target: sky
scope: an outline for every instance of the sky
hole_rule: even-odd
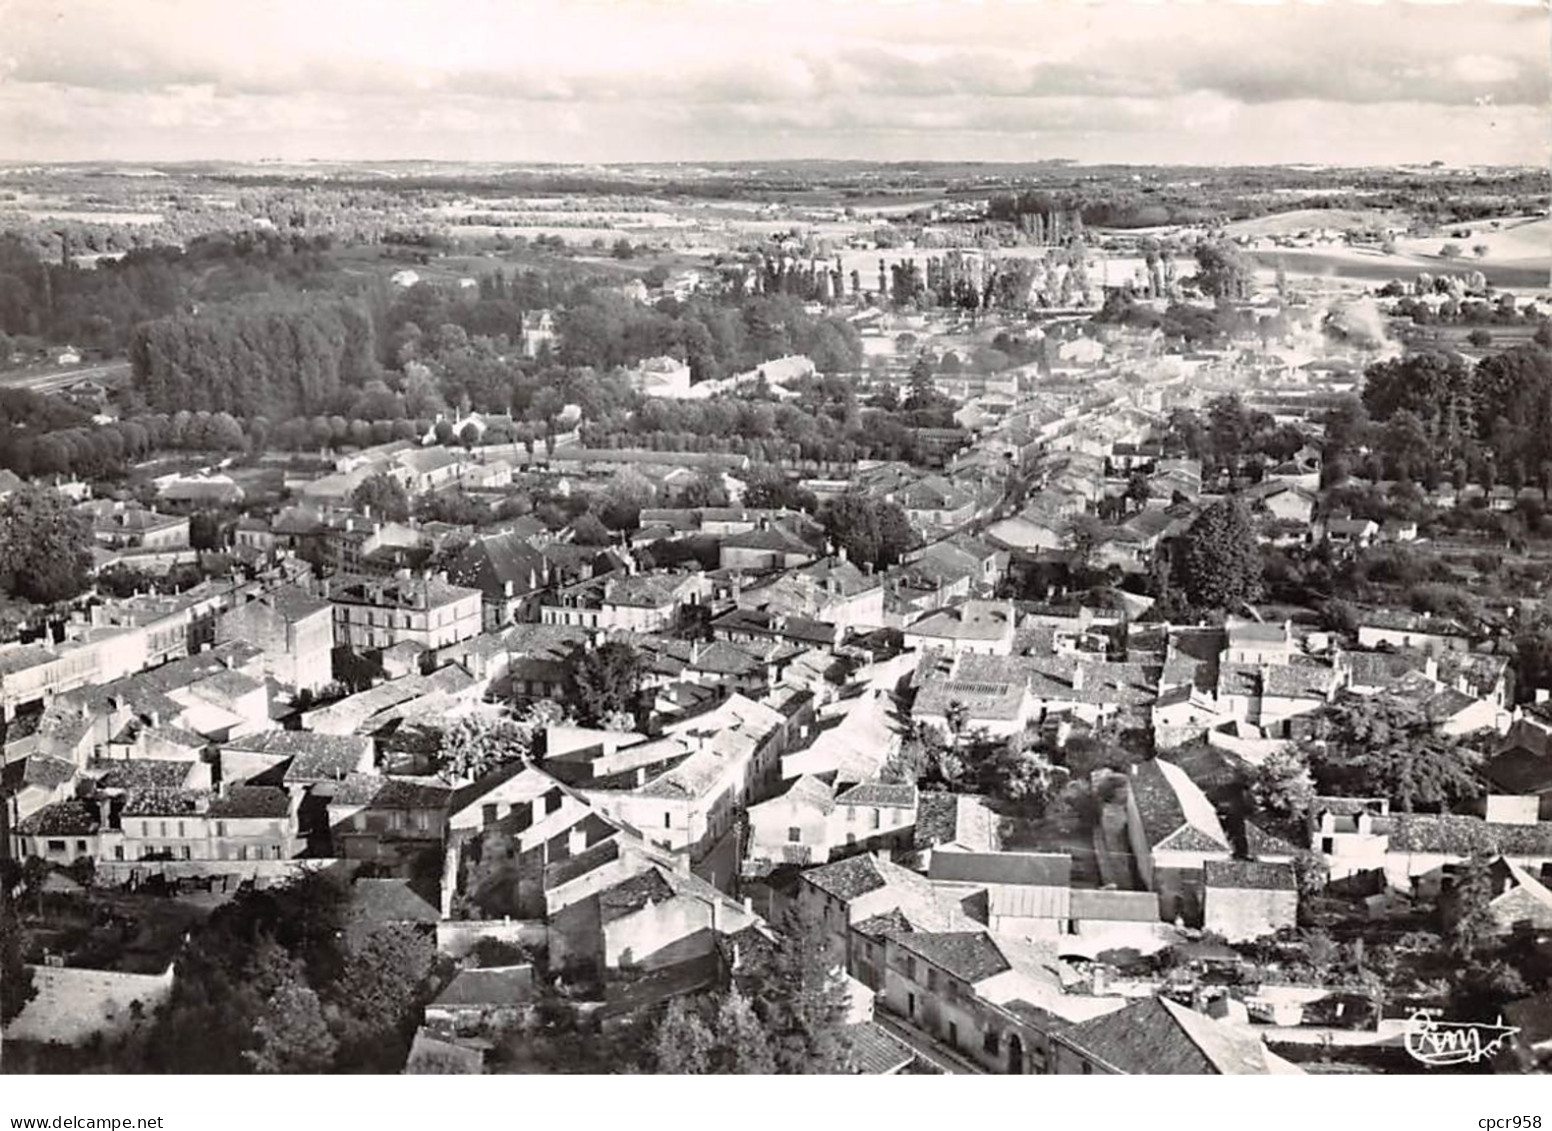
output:
[[[1277,3],[1216,0],[550,0],[0,0],[0,161],[433,160],[499,162],[683,162],[796,158],[1025,161],[1047,159],[1145,164],[1331,163],[1546,164],[1552,131],[1549,91],[1552,28],[1545,0],[1337,0]]]

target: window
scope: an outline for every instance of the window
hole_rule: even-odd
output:
[[[929,968],[927,972],[927,977],[926,984],[929,992],[936,992],[938,987],[937,970]]]
[[[1334,844],[1334,838],[1325,836],[1322,840],[1322,853],[1329,855],[1333,854]]]
[[[984,1034],[983,1041],[983,1052],[990,1055],[997,1055],[999,1051],[1001,1040],[1000,1034],[995,1030],[989,1030]]]
[[[278,844],[271,847],[271,858],[277,860],[281,858],[281,848]]]
[[[956,1050],[959,1046],[957,1024],[953,1022],[948,1022],[948,1044]]]
[[[177,821],[177,834],[180,839],[186,836],[185,827],[185,822],[181,821]]]
[[[877,809],[870,810],[870,825],[873,830],[879,830],[881,823],[881,812]]]
[[[789,843],[797,843],[801,842],[802,836],[801,828],[795,826],[788,829],[788,839]]]
[[[219,837],[224,837],[227,835],[226,824],[224,821],[216,821],[216,835]]]
[[[1090,1062],[1084,1061],[1081,1067],[1081,1074],[1087,1075],[1092,1074],[1092,1066]]]
[[[122,845],[116,845],[114,849],[114,859],[121,862],[124,858],[124,849]]]
[[[165,838],[168,834],[168,828],[166,820],[158,822],[158,836]]]
[[[247,846],[238,846],[237,851],[237,860],[242,861],[247,861]]]
[[[191,847],[187,845],[183,845],[181,851],[183,860],[191,860]]]
[[[852,822],[856,820],[856,806],[848,806],[846,812],[846,818],[848,822]]]
[[[498,807],[494,804],[486,804],[482,806],[482,824],[487,825],[496,823],[498,819]]]
[[[669,813],[665,813],[663,821],[663,826],[665,829],[673,827],[671,821],[672,815],[670,811]]]
[[[62,840],[49,840],[47,843],[47,851],[51,854],[64,854],[66,850],[66,842]]]
[[[147,821],[141,821],[141,834],[143,838],[150,836],[150,823]]]

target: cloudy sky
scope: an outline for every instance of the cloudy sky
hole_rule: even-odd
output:
[[[437,159],[497,161],[683,161],[782,157],[1025,160],[1056,157],[1123,162],[1546,163],[1549,134],[1549,21],[1546,0],[1291,3],[965,0],[614,0],[0,0],[0,159]]]

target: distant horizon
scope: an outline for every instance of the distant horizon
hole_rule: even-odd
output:
[[[211,0],[7,0],[7,42],[0,56],[0,161],[7,164],[216,162],[614,165],[845,161],[1008,163],[1061,159],[1085,165],[1248,167],[1546,166],[1552,134],[1547,4],[1534,0],[1145,3],[1128,0],[951,3],[695,0],[272,0],[242,7]]]
[[[1071,158],[987,159],[824,157],[707,158],[671,160],[624,159],[579,161],[401,156],[393,157],[254,157],[232,158],[198,156],[174,158],[78,158],[74,159],[0,158],[0,172],[26,167],[109,166],[144,167],[181,167],[203,165],[260,166],[312,165],[349,167],[409,165],[431,165],[453,167],[501,167],[545,170],[725,167],[749,168],[806,165],[848,165],[937,168],[960,166],[983,166],[1000,170],[1044,166],[1072,168],[1201,169],[1349,169],[1353,170],[1436,169],[1484,169],[1546,172],[1552,179],[1552,167],[1532,162],[1494,162],[1402,161],[1380,162],[1348,161],[1270,161],[1248,162],[1167,161],[1155,162],[1088,160]]]

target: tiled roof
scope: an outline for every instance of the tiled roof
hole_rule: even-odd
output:
[[[0,770],[0,795],[16,792],[29,785],[45,789],[53,789],[72,780],[76,774],[76,766],[71,762],[43,755],[34,755],[5,764]]]
[[[177,789],[183,787],[188,780],[195,763],[191,762],[144,759],[124,759],[89,763],[87,770],[89,774],[96,775],[99,788],[131,791],[147,788]]]
[[[1000,602],[978,601],[967,601],[958,606],[930,612],[905,629],[910,634],[958,640],[984,641],[1001,639],[1009,635],[1015,626],[1016,615],[1008,604]]]
[[[802,875],[804,879],[827,894],[848,902],[860,896],[887,886],[888,882],[879,863],[873,856],[864,854],[850,857],[809,870]]]
[[[354,908],[363,918],[375,923],[406,922],[413,923],[436,923],[440,917],[439,909],[417,892],[409,880],[401,878],[357,878],[351,888],[351,901]]]
[[[893,1074],[910,1064],[915,1055],[908,1047],[875,1022],[867,1021],[847,1027],[851,1059],[856,1074],[879,1075]]]
[[[290,815],[290,797],[286,790],[276,787],[239,785],[228,788],[224,795],[211,798],[208,813],[212,818],[239,819],[283,819]]]
[[[534,1002],[537,997],[532,965],[461,970],[431,1004],[434,1006],[449,1007],[507,1007]]]
[[[1488,853],[1515,856],[1552,856],[1552,822],[1523,825],[1489,823],[1477,817],[1454,815],[1393,815],[1390,819],[1389,846],[1391,851],[1461,855]]]
[[[1162,759],[1156,758],[1133,765],[1129,785],[1150,847],[1160,847],[1187,826],[1204,836],[1206,843],[1225,849],[1229,846],[1215,811],[1198,786],[1177,766]],[[1189,846],[1183,843],[1171,846],[1185,849]]]
[[[875,782],[863,782],[836,796],[835,803],[841,805],[860,805],[914,809],[918,802],[918,791],[916,785]]]
[[[1210,860],[1205,862],[1204,869],[1206,887],[1211,888],[1268,891],[1276,890],[1293,891],[1297,889],[1294,870],[1291,864],[1233,860]]]
[[[1159,920],[1159,908],[1157,896],[1152,892],[1142,892],[1075,888],[1071,892],[1069,906],[1071,918],[1109,921],[1155,923]]]
[[[1277,1072],[1299,1072],[1268,1052],[1259,1037],[1247,1029],[1220,1022],[1162,998],[1149,998],[1107,1015],[1083,1022],[1065,1031],[1064,1039],[1119,1072],[1136,1075],[1219,1074],[1265,1074]]]
[[[932,855],[928,874],[930,879],[957,882],[1066,887],[1071,881],[1072,861],[1069,855],[1057,853],[998,852],[937,852]]]
[[[101,819],[99,806],[94,802],[73,798],[54,803],[37,810],[21,820],[16,829],[19,834],[30,836],[82,836],[95,835],[100,829]]]
[[[793,784],[784,794],[780,795],[783,800],[814,807],[827,814],[833,812],[836,802],[831,787],[816,777],[805,775],[794,780]]]
[[[902,949],[912,953],[951,975],[973,985],[1012,969],[1012,965],[990,935],[984,932],[960,931],[937,933],[914,932],[899,936],[895,940]]]
[[[1285,840],[1268,832],[1252,821],[1246,821],[1244,827],[1247,852],[1253,857],[1274,856],[1282,855],[1293,856],[1298,850],[1296,846]]]

